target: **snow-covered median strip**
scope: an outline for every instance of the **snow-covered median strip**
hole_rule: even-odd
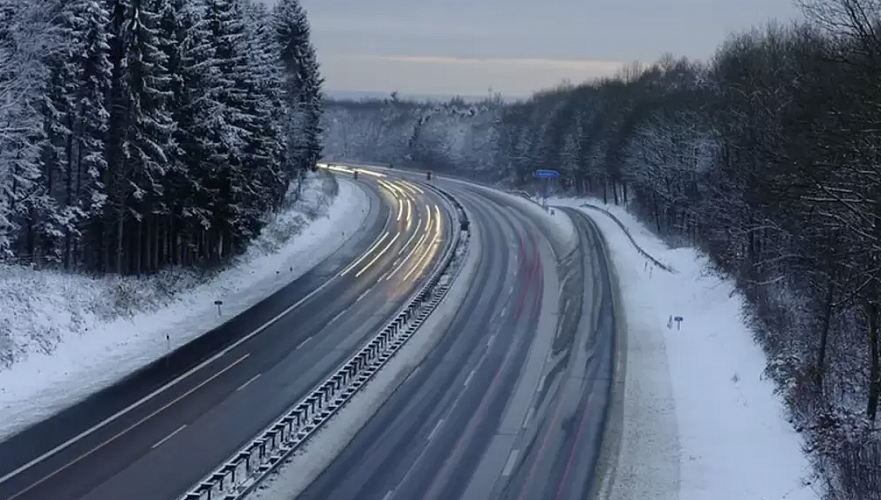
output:
[[[478,229],[473,224],[466,254],[458,256],[462,260],[458,275],[452,283],[446,295],[423,324],[362,390],[355,395],[303,448],[299,450],[253,493],[246,498],[249,500],[289,500],[299,494],[315,480],[347,445],[419,363],[423,360],[439,341],[446,327],[461,306],[476,271],[480,253]]]
[[[170,274],[145,279],[127,278],[99,279],[6,266],[0,268],[0,354],[8,355],[9,367],[0,367],[0,439],[59,411],[114,382],[215,327],[293,281],[341,247],[361,227],[370,209],[367,193],[348,180],[339,179],[336,197],[333,179],[323,174],[310,177],[299,200],[290,209],[275,216],[249,250],[232,266],[202,284],[172,285],[174,293],[162,294],[157,291],[167,284]],[[195,283],[200,279],[193,273],[177,274],[177,279]],[[223,300],[222,317],[218,317],[214,301]]]
[[[707,274],[708,260],[692,248],[670,249],[623,209],[591,201],[612,213],[628,230],[637,245],[658,260],[672,265],[679,274],[655,271],[614,220],[580,206],[585,200],[553,200],[553,204],[579,207],[593,217],[608,242],[610,257],[617,271],[627,319],[627,347],[620,449],[615,480],[604,498],[612,500],[652,499],[703,500],[814,500],[820,496],[804,481],[812,474],[810,463],[801,450],[801,440],[786,419],[782,402],[774,395],[774,383],[763,378],[766,358],[741,319],[744,302],[731,281]],[[681,328],[671,318],[682,317]]]

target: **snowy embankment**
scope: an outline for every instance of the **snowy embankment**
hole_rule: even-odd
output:
[[[589,200],[593,204],[610,211],[630,233],[632,240],[612,218],[582,205],[587,200],[555,199],[552,204],[578,207],[594,218],[608,242],[609,255],[617,270],[627,325],[625,383],[620,419],[620,444],[619,455],[609,468],[615,476],[602,498],[613,500],[653,499],[702,500],[814,500],[820,496],[807,481],[812,475],[811,465],[802,451],[802,440],[787,421],[783,403],[774,393],[774,382],[763,377],[766,359],[743,320],[744,301],[732,282],[707,272],[709,260],[693,248],[670,249],[624,209]],[[654,266],[642,251],[677,270],[674,274]],[[681,328],[670,318],[682,317]]]
[[[247,252],[232,265],[210,277],[202,277],[195,271],[178,271],[147,278],[95,278],[6,266],[0,268],[0,439],[49,416],[103,388],[217,326],[285,286],[341,247],[362,226],[369,210],[369,198],[356,184],[321,173],[308,177],[300,199],[288,209],[274,216]],[[218,316],[214,300],[223,300],[222,316]]]

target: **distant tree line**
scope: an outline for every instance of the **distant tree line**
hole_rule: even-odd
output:
[[[523,102],[506,106],[496,99],[469,105],[459,101],[441,105],[397,101],[328,103],[325,121],[328,157],[441,169],[510,186],[534,187],[532,173],[537,168],[558,168],[563,174],[560,190],[572,195],[587,195],[627,207],[670,243],[697,246],[708,254],[720,272],[733,277],[749,301],[755,335],[770,359],[767,372],[777,383],[797,429],[803,432],[829,499],[881,499],[881,431],[877,425],[881,385],[881,85],[881,0],[809,0],[801,4],[808,21],[794,26],[772,25],[730,37],[706,64],[668,56],[648,67],[628,65],[614,78],[542,92]]]
[[[271,12],[254,0],[0,0],[0,259],[86,272],[131,274],[150,273],[167,266],[216,263],[240,252],[261,228],[267,212],[278,209],[288,190],[320,156],[321,79],[306,16],[298,0],[281,0]]]

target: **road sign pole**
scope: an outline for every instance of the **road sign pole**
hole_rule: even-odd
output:
[[[550,179],[549,177],[545,177],[544,187],[543,200],[543,205],[546,209],[547,207],[547,202],[549,187]]]
[[[545,180],[544,185],[542,199],[543,197],[543,202],[542,206],[547,209],[547,201],[549,186],[551,179],[559,177],[559,172],[555,170],[539,169],[535,170],[533,175],[537,178]]]

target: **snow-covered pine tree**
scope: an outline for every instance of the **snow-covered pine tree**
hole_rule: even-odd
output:
[[[40,157],[45,138],[41,113],[46,80],[45,54],[55,46],[56,38],[50,21],[57,9],[57,1],[23,2],[16,0],[0,0],[0,258],[17,257],[26,262],[36,261],[39,248],[38,228],[38,214],[46,212],[51,200],[43,187]]]
[[[73,174],[71,162],[73,155],[73,123],[75,119],[76,70],[73,52],[76,48],[74,28],[76,14],[67,7],[62,12],[57,30],[59,41],[57,47],[45,57],[48,73],[42,107],[45,138],[42,157],[42,188],[52,202],[43,206],[43,210],[33,214],[38,220],[40,254],[51,263],[63,260],[65,266],[69,265],[71,240],[78,238],[78,228],[72,195]]]
[[[270,18],[264,3],[245,2],[246,49],[250,69],[247,74],[247,111],[251,116],[245,148],[245,165],[252,183],[249,190],[253,193],[253,209],[261,214],[277,208],[283,199],[291,178],[288,170],[282,168],[283,150],[284,149],[282,123],[277,117],[282,114],[281,71],[269,26]],[[262,219],[255,217],[255,222]]]
[[[154,262],[160,266],[190,263],[197,257],[194,253],[201,235],[210,223],[209,210],[213,199],[204,192],[201,180],[205,175],[201,168],[201,159],[210,156],[211,147],[206,127],[212,122],[216,108],[210,91],[211,71],[205,71],[213,66],[213,53],[207,39],[208,33],[202,15],[204,4],[199,0],[155,0],[154,10],[158,13],[159,49],[164,55],[168,79],[169,100],[167,104],[171,118],[175,125],[172,142],[166,149],[167,165],[163,188],[163,213],[157,222],[158,241],[155,249]]]
[[[181,216],[174,221],[171,230],[171,244],[174,250],[173,262],[187,264],[208,257],[211,252],[206,244],[216,212],[225,201],[220,198],[217,179],[218,166],[226,163],[226,155],[221,133],[225,126],[223,106],[218,100],[222,93],[222,84],[204,1],[178,0],[181,11],[181,30],[178,35],[180,55],[180,88],[174,92],[172,112],[177,126],[175,135],[181,160],[187,171],[179,192],[175,198],[174,213]]]
[[[107,113],[104,102],[110,79],[107,37],[108,16],[104,5],[95,0],[71,0],[63,5],[57,31],[59,42],[58,49],[47,57],[49,72],[46,90],[44,113],[45,130],[48,138],[43,156],[45,180],[48,192],[53,194],[57,208],[47,215],[44,222],[46,250],[60,259],[66,268],[78,265],[83,258],[87,267],[94,267],[99,261],[99,256],[83,251],[79,240],[84,230],[88,229],[90,218],[99,218],[106,195],[101,182],[101,177],[106,169],[104,154],[104,135],[107,130]],[[99,247],[98,235],[93,235],[91,247]]]
[[[315,51],[310,39],[310,31],[306,13],[298,0],[280,0],[273,11],[273,24],[279,56],[285,71],[284,93],[288,110],[285,131],[287,143],[286,156],[291,167],[297,170],[312,168],[321,156],[321,134],[320,121],[322,109],[322,80]]]
[[[222,147],[210,160],[213,171],[208,185],[218,198],[212,218],[209,239],[213,259],[228,256],[241,247],[244,235],[249,233],[255,213],[249,208],[249,180],[243,164],[246,143],[249,134],[248,127],[252,119],[247,108],[248,93],[247,88],[249,65],[246,50],[246,36],[243,19],[243,6],[241,0],[206,0],[206,20],[210,32],[209,39],[214,50],[218,83],[214,97],[220,105],[220,116],[222,121],[212,133],[216,134]]]
[[[102,180],[107,170],[105,150],[109,113],[106,107],[106,100],[110,87],[112,72],[109,56],[109,17],[105,6],[96,0],[82,0],[80,39],[83,49],[80,54],[79,73],[76,100],[77,119],[74,130],[76,142],[75,170],[77,174],[75,193],[79,210],[89,222],[84,247],[73,256],[82,262],[87,269],[96,269],[100,264],[100,241],[92,228],[99,227],[107,192]]]
[[[109,165],[108,176],[109,198],[104,222],[114,224],[112,232],[115,247],[105,260],[119,273],[138,273],[150,270],[147,257],[151,254],[156,219],[163,213],[163,183],[168,162],[164,151],[171,143],[173,124],[168,109],[169,83],[164,54],[158,49],[161,42],[157,28],[158,17],[147,0],[109,0],[112,36],[110,58],[113,68],[108,156]]]

